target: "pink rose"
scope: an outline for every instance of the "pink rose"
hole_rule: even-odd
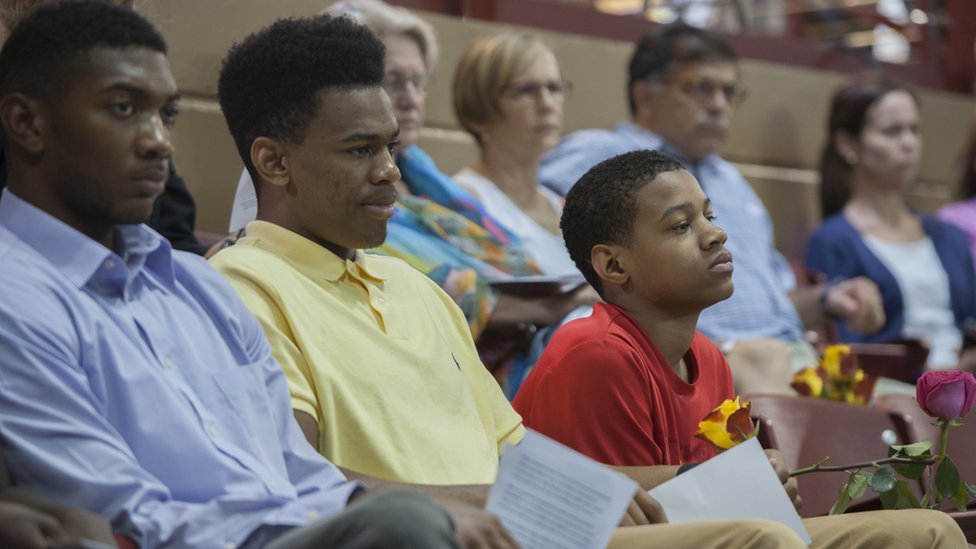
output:
[[[930,416],[948,421],[965,416],[971,409],[976,393],[976,379],[971,373],[955,370],[949,371],[929,371],[923,374],[917,382],[916,392],[918,405]]]

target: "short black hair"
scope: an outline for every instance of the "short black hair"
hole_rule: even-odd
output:
[[[662,173],[684,169],[683,165],[676,159],[656,151],[648,150],[639,150],[622,154],[600,162],[585,173],[567,194],[560,224],[565,244],[570,256],[587,281],[603,296],[602,282],[591,265],[591,250],[597,244],[629,246],[638,210],[637,195],[642,188]]]
[[[14,91],[48,99],[64,88],[64,71],[73,63],[83,59],[97,48],[123,49],[130,48],[145,48],[166,54],[167,47],[164,39],[151,23],[130,8],[118,6],[103,0],[68,0],[40,6],[25,17],[14,27],[0,52],[0,98]]]
[[[652,79],[662,79],[668,76],[678,65],[714,61],[725,61],[736,63],[738,56],[730,45],[718,34],[679,22],[647,33],[639,40],[629,62],[629,76],[627,88],[627,96],[631,114],[637,114],[631,91],[634,83],[641,80]]]
[[[351,88],[381,86],[384,75],[384,45],[368,28],[347,17],[320,15],[315,17],[280,19],[233,46],[223,61],[218,84],[219,101],[229,129],[242,159],[256,186],[259,179],[250,158],[250,148],[255,139],[262,136],[300,144],[310,121],[318,111],[322,92],[329,88]]]

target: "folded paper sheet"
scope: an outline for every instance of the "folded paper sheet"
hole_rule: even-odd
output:
[[[782,523],[794,529],[809,546],[811,539],[764,452],[755,438],[751,438],[690,470],[648,491],[663,507],[671,524],[702,520],[767,519]]]
[[[530,429],[520,444],[506,449],[501,458],[497,479],[489,495],[486,510],[495,514],[525,549],[601,549],[606,546],[638,487],[632,480]]]

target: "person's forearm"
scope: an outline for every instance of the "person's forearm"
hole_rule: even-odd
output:
[[[459,502],[469,504],[479,508],[483,508],[487,499],[491,485],[430,485],[401,483],[384,480],[340,467],[340,469],[348,479],[361,481],[371,491],[393,489],[399,489],[408,490],[419,493],[439,502]]]
[[[0,489],[0,500],[16,502],[52,516],[57,519],[66,533],[72,537],[102,542],[114,546],[115,542],[107,520],[100,516],[82,509],[63,506],[55,503],[35,493],[13,486]]]
[[[545,298],[525,298],[502,292],[497,295],[499,296],[488,322],[492,326],[510,326],[521,323],[529,323],[539,325],[549,325],[557,323],[563,317],[561,307],[552,307],[553,303],[547,303]]]
[[[599,300],[598,294],[589,286],[585,285],[571,292],[557,295],[547,296],[521,297],[503,292],[499,293],[495,307],[489,320],[489,324],[497,326],[509,325],[524,322],[545,326],[557,324],[563,320],[565,316],[580,306],[589,305]]]
[[[608,466],[608,467],[627,476],[636,482],[645,490],[649,490],[676,476],[679,466],[662,465],[658,466]]]

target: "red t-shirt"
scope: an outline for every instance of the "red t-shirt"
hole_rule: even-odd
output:
[[[712,342],[697,331],[685,358],[690,382],[683,381],[666,362],[656,347],[622,309],[613,305],[597,303],[590,317],[573,321],[557,331],[516,395],[512,406],[522,415],[524,424],[602,463],[621,466],[675,465],[691,462],[702,462],[718,453],[712,445],[695,437],[699,421],[723,401],[735,395],[730,371],[724,356]]]

